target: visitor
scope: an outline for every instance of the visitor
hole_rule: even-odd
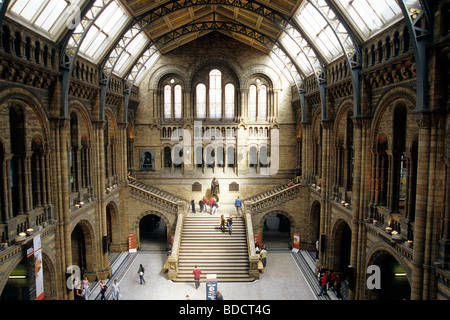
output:
[[[266,245],[264,243],[260,252],[260,255],[264,269],[266,267],[267,257]]]
[[[195,201],[193,200],[191,200],[192,213],[195,213]]]
[[[86,301],[87,299],[88,301],[91,290],[91,285],[87,277],[88,276],[85,276],[83,282],[83,294]]]
[[[214,197],[210,197],[209,202],[208,200],[208,204],[210,207],[210,212],[212,215],[213,207],[215,202],[215,198]]]
[[[107,289],[107,286],[104,280],[102,279],[100,283],[100,292],[101,296],[100,300],[106,300],[105,294]]]
[[[232,216],[229,216],[228,221],[227,219],[228,230],[229,228],[229,233],[231,236],[232,232]]]
[[[219,204],[218,201],[215,201],[214,206],[213,204],[213,209],[211,210],[213,210],[212,214],[218,213]]]
[[[239,217],[239,211],[243,216],[242,207],[242,202],[240,198],[239,199],[239,195],[235,201],[236,212]]]
[[[216,300],[224,300],[223,297],[223,295],[219,292],[221,291],[217,291],[216,294]]]
[[[139,280],[140,280],[140,284],[146,283],[145,279],[144,278],[144,274],[145,270],[143,266],[142,265],[141,263],[138,270]]]
[[[326,273],[324,273],[321,279],[321,289],[318,295],[319,296],[321,296],[323,294],[327,296],[328,296],[327,291],[328,273],[327,271]]]
[[[118,282],[116,278],[111,288],[111,291],[113,300],[119,300],[120,296],[120,287]]]
[[[204,207],[204,203],[202,198],[200,201],[199,199],[199,204],[200,212],[203,212]]]
[[[340,291],[341,285],[340,275],[336,275],[334,281],[334,285],[336,296],[337,298],[342,300],[343,298],[343,297]]]
[[[224,215],[221,215],[220,222],[220,228],[222,232],[225,232],[225,220]]]
[[[202,272],[201,269],[198,268],[196,264],[195,267],[193,271],[194,279],[195,289],[199,289],[198,288],[200,285],[200,277]]]

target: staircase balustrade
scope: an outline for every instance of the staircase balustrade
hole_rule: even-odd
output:
[[[251,198],[246,201],[246,207],[249,211],[253,213],[273,207],[279,206],[280,204],[285,202],[296,197],[300,194],[300,188],[301,184],[297,183],[290,187],[282,186],[275,188],[272,190]]]

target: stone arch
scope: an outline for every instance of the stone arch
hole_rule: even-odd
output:
[[[264,225],[267,218],[272,215],[281,215],[285,217],[289,220],[290,225],[289,232],[289,244],[291,245],[293,242],[293,234],[297,227],[295,220],[289,213],[283,210],[272,210],[263,214],[261,217],[258,228],[260,233],[262,237],[262,242],[264,243],[263,233],[264,229]]]
[[[379,241],[373,245],[367,254],[367,262],[365,270],[369,270],[369,266],[378,266],[381,272],[380,277],[381,285],[381,289],[368,289],[366,284],[367,278],[372,275],[369,272],[364,279],[364,283],[360,284],[366,289],[365,292],[366,299],[372,300],[386,298],[382,296],[390,291],[395,292],[399,291],[403,293],[402,299],[409,299],[411,294],[412,271],[400,254],[387,245],[385,242]],[[386,264],[386,261],[397,264],[402,269],[403,277],[403,282],[399,285],[397,277],[393,277],[392,274],[399,271],[388,268],[389,264]],[[389,290],[391,285],[396,288],[394,290]],[[408,290],[410,292],[404,292]]]
[[[119,207],[115,201],[112,200],[107,203],[105,207],[106,221],[106,230],[107,228],[106,241],[107,241],[105,250],[110,251],[117,251],[121,249],[116,250],[115,247],[120,247],[120,221],[119,216],[120,212]]]
[[[310,219],[311,233],[310,231],[312,241],[316,241],[320,239],[320,222],[321,206],[320,201],[316,200],[311,204],[310,213]]]
[[[188,76],[186,75],[186,71],[184,67],[179,65],[171,65],[169,66],[163,66],[157,69],[150,77],[150,79],[148,89],[151,90],[158,90],[159,85],[162,79],[167,76],[171,74],[178,76],[181,80],[185,86],[185,90],[187,88],[188,84]]]
[[[351,235],[351,221],[345,218],[339,218],[335,223],[332,230],[331,239],[334,240],[329,242],[331,249],[330,251],[332,255],[331,260],[331,269],[340,271],[341,272],[345,272],[350,262]]]
[[[170,234],[172,227],[172,226],[169,219],[167,218],[165,214],[158,211],[153,210],[149,210],[143,212],[137,216],[136,217],[133,223],[132,228],[132,232],[136,234],[138,244],[138,248],[140,244],[140,231],[139,233],[140,224],[141,220],[146,216],[150,215],[154,215],[161,218],[164,222],[166,226],[166,246],[168,250],[171,246],[171,239]]]
[[[382,123],[385,115],[392,109],[392,115],[395,107],[400,103],[404,104],[408,112],[414,110],[415,106],[415,98],[416,94],[414,90],[406,87],[398,87],[389,91],[379,98],[376,104],[376,107],[374,111],[371,131],[372,143],[374,145],[377,143],[375,138],[379,136],[380,131],[382,127]],[[392,136],[391,132],[386,132],[387,136]]]
[[[264,76],[270,80],[273,89],[282,89],[282,80],[279,74],[272,68],[266,65],[252,65],[250,68],[243,70],[242,79],[242,88],[248,88],[248,81],[252,78],[260,74]]]
[[[53,256],[49,254],[50,250],[44,250],[44,245],[42,248],[42,256],[44,272],[43,271],[44,279],[44,300],[54,300],[58,299],[57,292],[57,282],[56,267],[56,263],[53,258]]]
[[[88,274],[92,274],[96,272],[97,264],[97,259],[100,255],[97,251],[96,243],[98,242],[93,224],[88,218],[84,217],[73,223],[73,227],[70,232],[71,239],[72,253],[72,262],[73,260],[73,248],[72,237],[75,230],[79,227],[81,231],[84,238],[84,245],[85,249],[84,254],[85,264],[84,269],[80,268],[82,273]]]

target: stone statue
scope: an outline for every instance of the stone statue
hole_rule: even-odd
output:
[[[220,189],[218,179],[217,181],[215,177],[214,177],[211,183],[211,195],[218,195],[220,193]]]

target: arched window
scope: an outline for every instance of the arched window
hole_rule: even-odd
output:
[[[181,119],[183,116],[183,98],[182,85],[180,80],[175,77],[167,77],[161,84],[163,92],[162,95],[162,108],[163,118],[168,120],[173,119]]]
[[[259,90],[258,101],[258,118],[264,120],[266,120],[267,116],[267,86],[262,84]]]
[[[229,83],[225,86],[225,118],[230,119],[234,118],[235,104],[235,88],[233,84]]]
[[[201,83],[196,86],[196,108],[197,118],[206,118],[206,86],[202,83]]]
[[[209,85],[210,83],[209,92],[209,108],[210,118],[221,118],[222,114],[222,73],[217,69],[213,69],[209,74]]]
[[[269,86],[267,80],[261,77],[262,78],[257,78],[250,84],[248,94],[248,116],[250,120],[267,120],[268,108],[269,108],[268,97],[268,88]]]
[[[251,120],[256,120],[257,110],[257,98],[256,100],[257,94],[256,85],[251,85],[249,89],[248,106],[248,115]]]
[[[174,115],[175,119],[178,119],[182,118],[182,89],[180,85],[176,85],[175,87],[174,98]]]
[[[170,85],[166,85],[165,87],[164,85],[164,118],[166,119],[170,119],[172,115],[171,108],[172,110],[172,89]]]

